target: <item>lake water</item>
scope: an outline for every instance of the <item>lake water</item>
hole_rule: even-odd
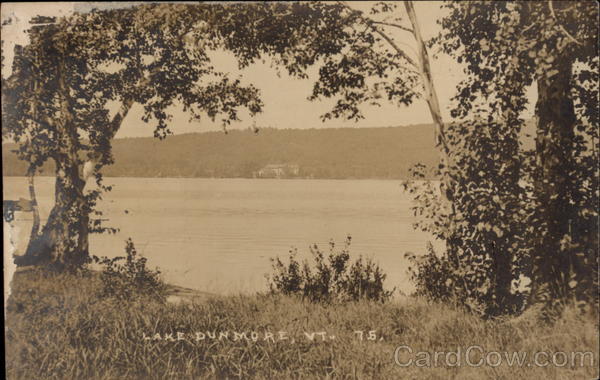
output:
[[[291,247],[298,247],[299,257],[309,257],[309,244],[316,243],[327,251],[330,238],[342,244],[348,234],[352,237],[351,258],[361,254],[376,260],[388,275],[386,285],[409,293],[413,287],[407,282],[405,252],[423,253],[430,236],[412,229],[413,218],[408,195],[404,194],[399,181],[379,180],[313,180],[158,178],[105,178],[105,184],[114,184],[113,191],[105,195],[100,204],[108,225],[121,229],[116,235],[91,235],[90,252],[99,256],[115,256],[124,254],[125,239],[131,237],[140,253],[146,257],[150,266],[161,268],[166,282],[220,294],[258,291],[266,289],[265,275],[270,271],[270,257],[287,255]],[[48,216],[53,200],[54,178],[40,177],[35,180],[42,221]],[[25,177],[4,177],[4,199],[29,198]],[[18,232],[14,235],[20,250],[24,249],[31,224],[31,213],[17,213],[15,222]]]

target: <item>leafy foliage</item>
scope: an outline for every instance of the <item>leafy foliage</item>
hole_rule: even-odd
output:
[[[359,105],[385,97],[394,103],[409,104],[416,95],[413,89],[416,76],[414,70],[405,70],[407,61],[405,56],[389,49],[380,50],[381,40],[376,34],[380,34],[362,15],[342,3],[309,3],[193,4],[153,4],[123,9],[76,14],[49,25],[38,25],[30,30],[31,43],[17,52],[13,72],[3,88],[3,136],[18,142],[18,158],[35,162],[38,167],[50,159],[55,162],[57,178],[57,203],[39,239],[33,239],[28,252],[52,261],[80,263],[86,261],[89,217],[102,192],[84,193],[87,175],[92,174],[103,191],[101,168],[114,162],[111,148],[112,140],[133,105],[138,102],[144,109],[143,122],[154,122],[154,137],[163,138],[169,134],[170,107],[180,103],[194,120],[205,114],[212,119],[220,116],[224,127],[238,118],[239,108],[246,108],[251,115],[261,111],[262,106],[257,89],[253,85],[246,86],[210,65],[209,51],[223,49],[233,52],[242,68],[261,58],[269,55],[276,65],[284,68],[293,76],[305,79],[307,66],[323,63],[311,98],[339,96],[336,107],[323,118],[335,117],[360,118]],[[116,114],[110,116],[109,105],[115,102],[120,106]]]
[[[289,295],[296,294],[315,302],[355,301],[363,299],[385,302],[392,296],[394,290],[388,291],[384,289],[383,284],[386,276],[378,265],[370,259],[363,260],[362,255],[350,265],[349,249],[351,242],[351,237],[349,236],[340,250],[336,252],[334,241],[329,242],[329,252],[328,256],[315,244],[309,247],[314,261],[314,267],[310,266],[307,260],[301,263],[296,259],[297,249],[290,250],[289,262],[285,263],[278,258],[272,258],[273,274],[268,278],[271,292]]]
[[[126,242],[125,251],[127,256],[118,256],[113,258],[101,257],[103,258],[94,257],[96,263],[102,266],[101,276],[102,286],[99,296],[102,298],[114,298],[120,301],[126,301],[142,297],[149,297],[156,300],[164,301],[166,297],[166,286],[162,281],[160,277],[160,271],[147,268],[147,258],[139,256],[132,240],[129,238]]]
[[[451,177],[454,185],[451,209],[440,208],[439,194],[431,184],[405,184],[416,196],[415,213],[423,217],[418,226],[446,242],[447,250],[440,258],[430,256],[412,270],[420,271],[415,277],[425,293],[446,297],[451,294],[469,306],[489,315],[520,310],[528,295],[531,302],[562,302],[574,296],[581,300],[593,298],[597,284],[597,230],[597,212],[598,190],[588,186],[598,183],[597,136],[598,100],[588,92],[597,88],[597,6],[590,3],[526,2],[471,2],[446,4],[451,13],[441,22],[444,29],[437,41],[443,50],[465,64],[467,77],[459,86],[452,115],[457,119],[449,128],[451,151],[448,167],[439,168],[440,172]],[[527,105],[526,87],[536,82],[538,86],[536,149],[531,152],[522,146],[519,137],[524,124],[521,115]],[[523,276],[530,278],[531,287],[522,285]],[[439,278],[424,282],[430,274]],[[416,168],[415,175],[423,172],[422,168]]]
[[[406,253],[405,256],[411,264],[408,271],[410,280],[415,284],[415,290],[414,295],[418,297],[422,297],[433,301],[445,303],[456,300],[458,304],[463,305],[469,301],[464,292],[465,290],[463,285],[460,290],[450,285],[456,285],[458,277],[454,277],[454,273],[448,260],[438,256],[430,242],[428,242],[426,255],[417,255],[413,253]]]
[[[442,240],[446,241],[446,253],[441,257],[435,257],[435,253],[430,252],[424,262],[411,270],[425,272],[414,276],[422,286],[432,285],[432,289],[421,289],[422,293],[434,294],[433,298],[451,296],[472,309],[487,315],[493,315],[522,310],[524,295],[522,291],[516,291],[529,259],[531,250],[530,237],[522,221],[532,212],[532,205],[525,188],[520,187],[519,183],[508,181],[508,160],[519,159],[519,155],[506,157],[506,147],[498,136],[504,129],[496,123],[487,124],[465,123],[450,126],[447,131],[452,148],[449,172],[456,181],[453,195],[452,210],[444,210],[439,191],[428,182],[405,182],[405,188],[416,194],[414,212],[420,218],[416,226]],[[420,280],[436,276],[441,278],[425,281]],[[414,171],[415,175],[424,169]]]

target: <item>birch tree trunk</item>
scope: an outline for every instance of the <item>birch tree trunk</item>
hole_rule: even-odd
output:
[[[434,123],[436,146],[441,147],[443,155],[447,157],[448,151],[448,147],[445,140],[444,128],[439,101],[433,82],[431,68],[426,46],[422,36],[415,10],[412,1],[404,1],[405,8],[412,25],[412,32],[417,43],[417,51],[419,55],[418,59],[425,92],[425,97]]]
[[[89,259],[88,238],[89,212],[83,190],[85,183],[80,176],[78,163],[69,162],[65,163],[57,160],[55,195],[55,202],[48,219],[40,234],[30,241],[25,255],[15,262],[18,266],[31,265],[49,265],[60,268],[71,267],[79,267]]]
[[[405,8],[412,25],[412,32],[417,43],[418,61],[424,88],[425,96],[432,118],[434,125],[434,129],[435,143],[440,152],[440,167],[441,171],[440,186],[440,191],[443,203],[448,213],[450,229],[447,235],[446,242],[446,252],[451,261],[458,265],[458,260],[455,247],[461,244],[462,240],[452,231],[452,223],[455,213],[455,208],[453,203],[454,197],[453,193],[455,187],[449,171],[450,165],[450,150],[446,139],[444,125],[439,104],[439,100],[434,86],[430,62],[427,51],[426,45],[421,34],[421,30],[412,1],[404,1]]]
[[[412,25],[412,32],[417,43],[418,60],[426,99],[434,125],[434,133],[436,146],[440,151],[440,166],[442,169],[442,177],[440,185],[442,195],[445,199],[449,210],[453,213],[453,207],[452,203],[453,197],[453,187],[451,179],[447,172],[449,165],[449,157],[450,151],[447,144],[442,116],[438,98],[433,81],[430,62],[427,51],[426,45],[423,39],[414,7],[412,1],[404,1],[405,8]]]
[[[39,209],[35,192],[34,179],[35,171],[35,167],[30,167],[27,174],[28,182],[28,186],[30,198],[33,217],[33,222],[31,231],[30,236],[30,241],[36,238],[39,232],[40,226],[40,218]]]
[[[71,108],[66,76],[66,66],[63,58],[56,72],[58,85],[58,92],[61,96],[60,107],[60,120],[56,123],[59,151],[54,159],[56,166],[55,204],[41,233],[29,242],[25,255],[14,261],[18,265],[48,265],[58,268],[77,268],[89,260],[88,240],[89,230],[89,206],[83,191],[86,183],[82,178],[82,167],[78,154],[78,135]]]

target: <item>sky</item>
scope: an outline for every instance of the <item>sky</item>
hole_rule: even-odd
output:
[[[212,55],[215,66],[221,70],[230,72],[233,77],[240,75],[243,83],[251,83],[260,89],[264,105],[263,112],[252,118],[246,112],[241,113],[242,121],[232,124],[228,129],[246,129],[254,123],[259,127],[290,128],[300,129],[307,128],[369,127],[398,126],[433,122],[425,100],[419,99],[409,106],[400,107],[383,103],[382,107],[362,106],[365,119],[355,122],[340,119],[322,122],[319,116],[328,111],[336,100],[308,101],[307,97],[312,93],[312,86],[316,77],[316,68],[310,71],[309,79],[302,80],[291,78],[283,72],[280,78],[268,63],[256,63],[241,71],[237,69],[237,65],[232,55],[225,52],[218,52]],[[12,47],[16,44],[27,44],[26,30],[30,18],[36,15],[53,16],[65,16],[75,11],[84,12],[96,7],[114,6],[115,2],[107,3],[86,3],[54,2],[52,3],[2,3],[2,21],[8,18],[14,19],[12,25],[2,25],[2,38],[5,42],[5,68],[10,67]],[[439,54],[434,58],[431,51],[430,56],[434,84],[439,98],[444,120],[449,121],[450,100],[455,93],[456,86],[465,76],[462,66],[446,54]],[[415,1],[415,8],[424,38],[428,39],[438,34],[441,27],[436,23],[444,14],[441,1]],[[189,116],[178,107],[170,109],[174,115],[170,128],[175,134],[219,130],[223,129],[220,124],[205,118],[199,122],[189,122]],[[141,121],[142,108],[139,104],[133,107],[116,137],[133,137],[152,136],[152,126]],[[415,43],[412,35],[394,28],[389,28],[385,30],[416,60]],[[352,7],[367,11],[375,2],[348,2]],[[118,2],[119,6],[130,6],[136,2]],[[404,8],[400,6],[397,11],[404,16]],[[534,99],[536,95],[531,89],[529,98]],[[410,26],[405,16],[405,25]]]

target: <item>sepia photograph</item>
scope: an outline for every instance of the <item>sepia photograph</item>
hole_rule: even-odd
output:
[[[534,1],[196,1],[8,2],[1,3],[1,78],[5,377],[14,380],[163,379],[387,379],[594,380],[600,377],[599,198],[599,2],[538,0]]]

